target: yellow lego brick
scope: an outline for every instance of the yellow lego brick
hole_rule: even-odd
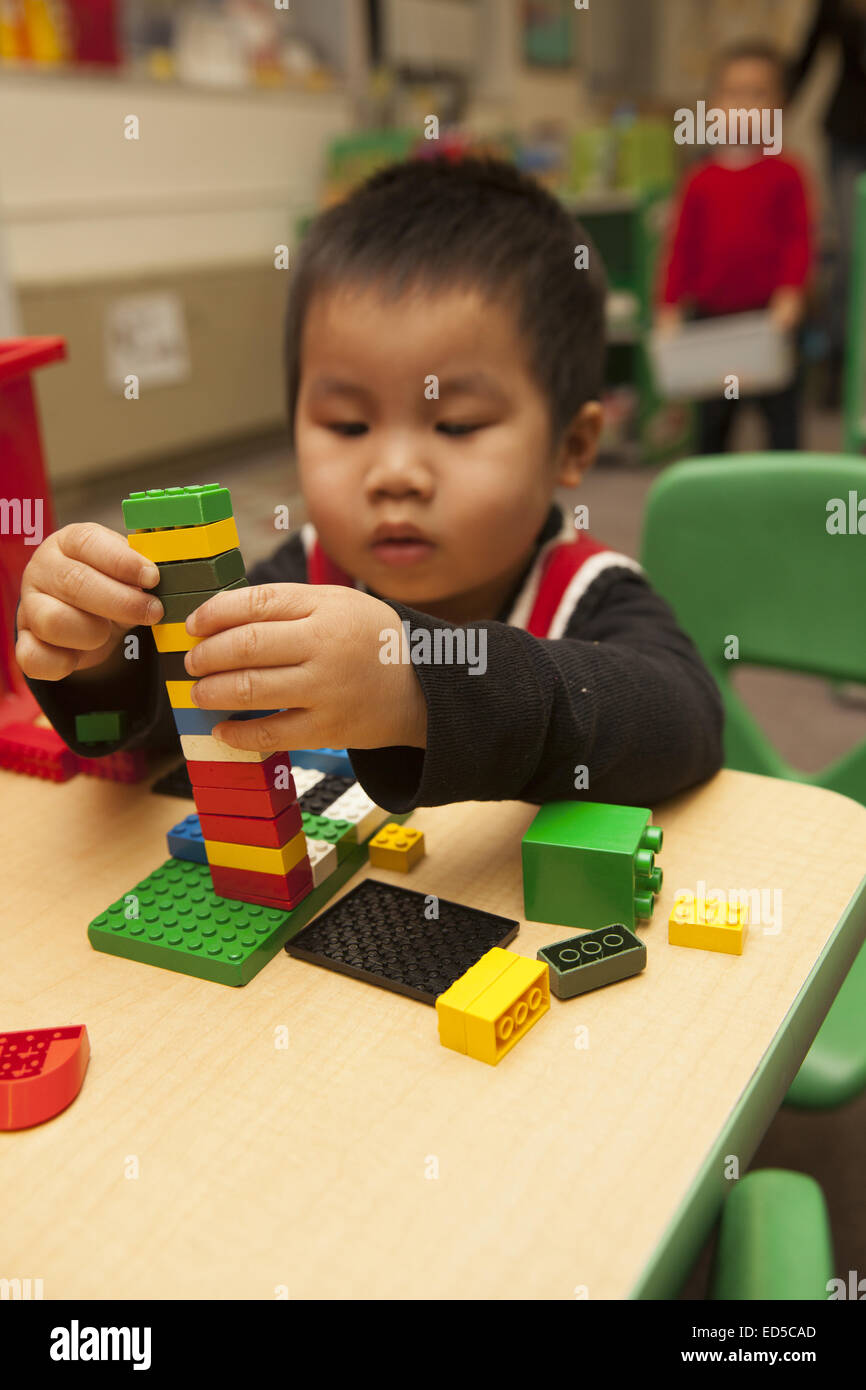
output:
[[[174,622],[155,625],[152,630],[158,652],[189,651],[203,639],[192,636],[188,633],[184,622]]]
[[[265,762],[273,754],[254,750],[236,748],[210,735],[196,735],[181,735],[180,741],[184,758],[188,761],[236,762]]]
[[[225,842],[205,840],[205,848],[209,863],[220,866],[273,874],[284,874],[296,866],[307,854],[306,837],[301,829],[279,849]]]
[[[231,517],[211,524],[162,530],[132,532],[127,538],[129,545],[140,554],[157,564],[186,560],[209,558],[240,546],[235,519]]]
[[[501,948],[494,948],[436,1000],[440,1043],[494,1066],[550,1008],[549,972],[545,962],[530,959]]]
[[[380,829],[369,842],[369,863],[374,867],[402,872],[408,872],[414,864],[424,857],[425,849],[423,832],[408,826],[392,823],[388,823]]]
[[[748,910],[746,904],[739,902],[728,903],[718,899],[680,898],[675,903],[668,923],[668,939],[670,944],[737,955],[742,955],[748,928]]]
[[[191,691],[195,681],[189,681],[166,681],[165,684],[170,704],[173,708],[188,709],[200,708],[192,702]]]

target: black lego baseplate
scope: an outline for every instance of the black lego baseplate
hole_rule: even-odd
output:
[[[431,1004],[491,948],[505,946],[517,936],[518,921],[368,878],[319,916],[284,947],[289,955]]]

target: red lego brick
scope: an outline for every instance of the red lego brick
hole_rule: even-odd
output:
[[[78,770],[82,774],[123,783],[135,783],[144,779],[148,773],[147,757],[144,751],[138,749],[130,751],[118,751],[99,758],[90,758],[78,757]]]
[[[76,1097],[82,1086],[90,1055],[87,1029],[82,1025],[62,1028],[0,1033],[0,1130],[16,1130],[42,1123],[66,1108]]]
[[[281,848],[302,829],[300,805],[295,801],[276,816],[259,817],[227,815],[198,814],[203,837],[208,840],[242,844],[261,847]]]
[[[269,789],[274,787],[277,767],[292,768],[288,752],[276,752],[263,762],[216,761],[189,759],[187,765],[191,781],[194,787],[206,786],[240,789]]]
[[[289,806],[297,802],[297,795],[293,779],[290,775],[288,788],[244,789],[193,786],[192,791],[196,807],[200,814],[264,818],[277,816]]]
[[[28,775],[41,777],[60,782],[68,780],[78,772],[78,757],[63,741],[55,730],[24,723],[12,723],[0,730],[0,767]]]
[[[274,874],[229,868],[211,864],[210,869],[214,892],[222,897],[272,906],[292,907],[312,890],[313,882],[309,861],[306,857],[287,874]]]

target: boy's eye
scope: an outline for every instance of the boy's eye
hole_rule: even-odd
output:
[[[436,428],[439,432],[452,437],[467,435],[482,428],[481,423],[454,423],[441,421],[437,423]]]
[[[365,422],[355,421],[344,422],[338,421],[331,424],[330,429],[338,434],[349,437],[362,435],[367,431],[368,427]]]

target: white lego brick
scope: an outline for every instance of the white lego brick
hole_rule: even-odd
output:
[[[374,803],[357,783],[349,788],[333,803],[321,813],[329,819],[349,821],[355,828],[355,835],[358,843],[365,841],[388,817],[388,813]]]
[[[324,778],[325,774],[321,770],[292,766],[292,773],[298,797],[299,798],[311,789]]]
[[[258,751],[235,748],[209,735],[181,735],[180,742],[185,759],[189,761],[243,762],[249,763],[266,761],[272,754]]]
[[[328,841],[316,840],[307,838],[306,842],[308,859],[312,870],[313,886],[317,888],[337,867],[338,859],[336,846]]]

